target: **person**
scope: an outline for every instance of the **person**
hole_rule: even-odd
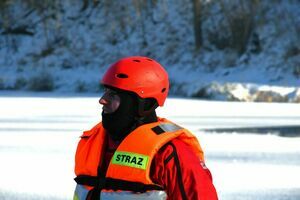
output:
[[[150,58],[138,56],[122,58],[108,68],[102,79],[101,83],[105,88],[104,93],[99,102],[102,106],[102,121],[90,130],[83,133],[77,147],[75,159],[76,188],[74,195],[74,200],[91,199],[143,199],[194,200],[198,199],[205,200],[213,200],[218,199],[216,190],[212,182],[212,177],[209,169],[205,166],[203,152],[199,143],[195,136],[186,129],[164,118],[157,117],[155,109],[159,106],[163,106],[169,90],[169,84],[168,75],[164,68],[157,62]]]

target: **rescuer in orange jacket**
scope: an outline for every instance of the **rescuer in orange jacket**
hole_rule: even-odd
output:
[[[104,75],[101,82],[105,88],[105,92],[98,102],[103,106],[102,121],[90,130],[84,132],[78,145],[75,158],[75,171],[77,184],[74,196],[74,200],[89,199],[158,199],[217,200],[217,194],[212,182],[212,177],[209,170],[205,167],[203,152],[197,139],[187,130],[166,119],[157,117],[155,110],[158,106],[163,106],[169,90],[169,82],[167,73],[161,65],[148,57],[125,57],[113,64]]]

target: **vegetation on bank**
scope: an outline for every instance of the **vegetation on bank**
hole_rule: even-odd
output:
[[[240,71],[254,69],[265,71],[266,75],[263,83],[281,84],[290,79],[300,80],[300,3],[296,0],[276,0],[272,1],[250,0],[178,0],[174,1],[154,0],[145,1],[139,0],[112,1],[108,0],[68,0],[64,1],[54,0],[1,0],[0,5],[0,61],[0,89],[11,90],[57,91],[63,87],[67,90],[81,92],[99,91],[98,79],[106,68],[118,58],[130,55],[143,55],[155,58],[165,66],[169,72],[175,71],[183,76],[171,76],[173,83],[173,94],[178,94],[185,84],[198,84],[204,74],[216,74],[222,71],[223,77],[216,76],[217,81],[230,76],[234,77],[235,70]],[[180,95],[210,98],[216,98],[206,92],[211,90],[213,83],[202,83],[192,92],[181,91]],[[88,76],[84,73],[79,76],[72,76],[70,72],[78,73],[78,68],[83,68],[83,71],[98,73],[100,76],[91,76],[88,81],[82,76]],[[198,79],[185,83],[184,76],[189,73],[199,73]],[[70,86],[64,86],[67,82],[71,82]],[[233,77],[231,82],[235,82]]]

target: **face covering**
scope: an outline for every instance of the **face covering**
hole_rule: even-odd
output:
[[[120,104],[116,111],[112,113],[104,113],[102,110],[102,124],[105,129],[114,141],[119,141],[126,137],[132,130],[136,128],[136,123],[138,114],[138,108],[137,99],[135,95],[127,92],[119,92],[118,90],[117,94],[120,98]]]

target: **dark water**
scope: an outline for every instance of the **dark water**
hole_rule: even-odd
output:
[[[220,200],[299,200],[300,198],[300,189],[279,189],[278,190],[274,190],[254,191],[250,191],[227,193],[220,194],[219,197]]]
[[[208,129],[204,129],[205,132],[224,133],[244,133],[263,134],[274,134],[279,136],[288,137],[300,137],[300,126],[296,125],[288,126],[276,126],[272,125],[274,126],[269,126],[249,127],[244,127],[238,128],[240,127],[230,128],[220,128]]]

